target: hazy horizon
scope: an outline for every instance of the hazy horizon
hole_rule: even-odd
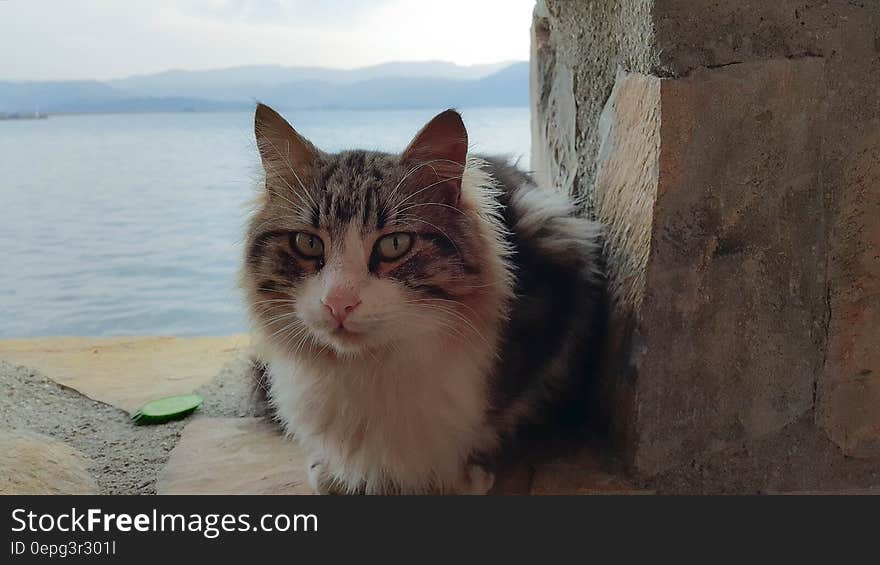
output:
[[[26,81],[111,80],[170,71],[204,71],[253,66],[311,67],[351,70],[393,62],[446,62],[467,66],[524,61],[529,58],[529,29],[534,0],[447,0],[439,3],[420,0],[336,0],[318,3],[305,0],[131,0],[123,3],[82,0],[62,2],[9,0],[0,3],[0,51],[16,54],[0,62],[0,81]]]
[[[463,68],[475,68],[496,66],[502,68],[520,63],[527,63],[529,59],[505,60],[483,63],[461,64],[448,60],[435,59],[431,60],[387,60],[371,64],[348,67],[335,67],[320,65],[306,65],[275,63],[251,63],[216,67],[200,68],[171,67],[149,72],[135,73],[99,79],[95,78],[51,79],[16,78],[6,78],[0,75],[0,82],[79,82],[94,81],[111,83],[133,78],[179,72],[184,73],[193,73],[223,71],[250,68],[308,69],[342,71],[355,71],[395,64],[448,64]]]

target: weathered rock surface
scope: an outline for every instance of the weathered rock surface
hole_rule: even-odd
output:
[[[532,131],[531,168],[542,185],[571,193],[588,208],[592,207],[592,186],[594,182],[599,145],[598,130],[600,113],[611,89],[619,67],[648,74],[658,65],[658,54],[652,49],[653,25],[650,17],[654,2],[643,0],[620,0],[597,2],[572,2],[564,0],[538,0],[532,30]]]
[[[42,435],[21,430],[0,430],[0,495],[25,494],[97,494],[97,485],[87,469],[89,463],[80,452],[61,442]]]
[[[0,360],[37,369],[61,384],[74,389],[92,398],[132,412],[149,400],[165,396],[189,393],[208,382],[217,375],[223,365],[241,356],[248,346],[249,338],[243,334],[225,337],[186,338],[164,337],[130,337],[108,338],[69,337],[8,340],[0,341]]]
[[[621,75],[605,116],[612,124],[600,154],[596,187],[597,216],[609,226],[609,262],[618,324],[625,323],[641,347],[618,352],[638,369],[630,436],[636,438],[634,464],[648,475],[664,470],[671,463],[751,437],[772,433],[812,409],[815,380],[821,369],[826,321],[823,194],[815,164],[819,158],[819,105],[822,99],[821,59],[802,59],[735,65],[674,80]],[[654,82],[658,106],[644,122],[646,85]],[[640,182],[654,172],[654,184],[621,184],[619,177],[628,170]],[[744,140],[735,152],[718,140]],[[643,163],[644,157],[659,157],[655,164]]]
[[[172,452],[166,467],[160,474],[157,486],[157,494],[313,494],[307,482],[304,456],[293,441],[282,436],[275,424],[259,418],[197,418],[187,425],[179,442]]]
[[[832,439],[849,454],[866,457],[871,456],[880,457],[880,116],[878,109],[875,117],[864,124],[858,124],[851,133],[852,145],[838,164],[841,176],[841,188],[830,193],[828,294],[830,317],[825,369],[818,385],[819,420]],[[880,71],[864,80],[873,80],[876,89],[880,90]],[[880,105],[878,93],[874,100],[875,107]],[[877,45],[880,61],[880,40]]]

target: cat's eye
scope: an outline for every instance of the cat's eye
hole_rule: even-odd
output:
[[[324,246],[322,241],[318,236],[303,232],[296,232],[292,238],[293,245],[296,251],[302,255],[309,258],[318,258],[322,256],[324,252]]]
[[[412,246],[413,239],[411,235],[407,233],[400,232],[387,235],[378,240],[376,247],[377,253],[382,260],[388,261],[397,259],[404,255]]]

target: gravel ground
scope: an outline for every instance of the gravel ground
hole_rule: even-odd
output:
[[[132,424],[128,413],[110,405],[90,399],[74,390],[61,386],[34,370],[0,361],[0,429],[26,429],[58,439],[82,452],[91,462],[89,470],[96,480],[102,494],[155,494],[156,479],[188,420],[153,426],[136,426]],[[214,380],[197,391],[205,397],[205,403],[197,414],[209,416],[250,416],[263,414],[262,403],[253,395],[248,376],[249,364],[245,358],[228,364]]]

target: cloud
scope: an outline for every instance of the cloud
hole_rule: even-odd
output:
[[[271,0],[128,0],[119,3],[98,0],[13,0],[0,2],[0,79],[54,80],[65,79],[107,79],[177,68],[203,69],[255,64],[305,65],[350,68],[397,60],[446,60],[465,65],[527,58],[533,0],[337,0],[333,1]]]
[[[308,25],[337,25],[341,23],[354,21],[384,1],[382,0],[365,1],[361,0],[337,0],[330,2],[317,2],[313,0],[202,0],[193,2],[180,4],[181,9],[194,15],[227,22],[237,22],[261,25],[271,24]]]

